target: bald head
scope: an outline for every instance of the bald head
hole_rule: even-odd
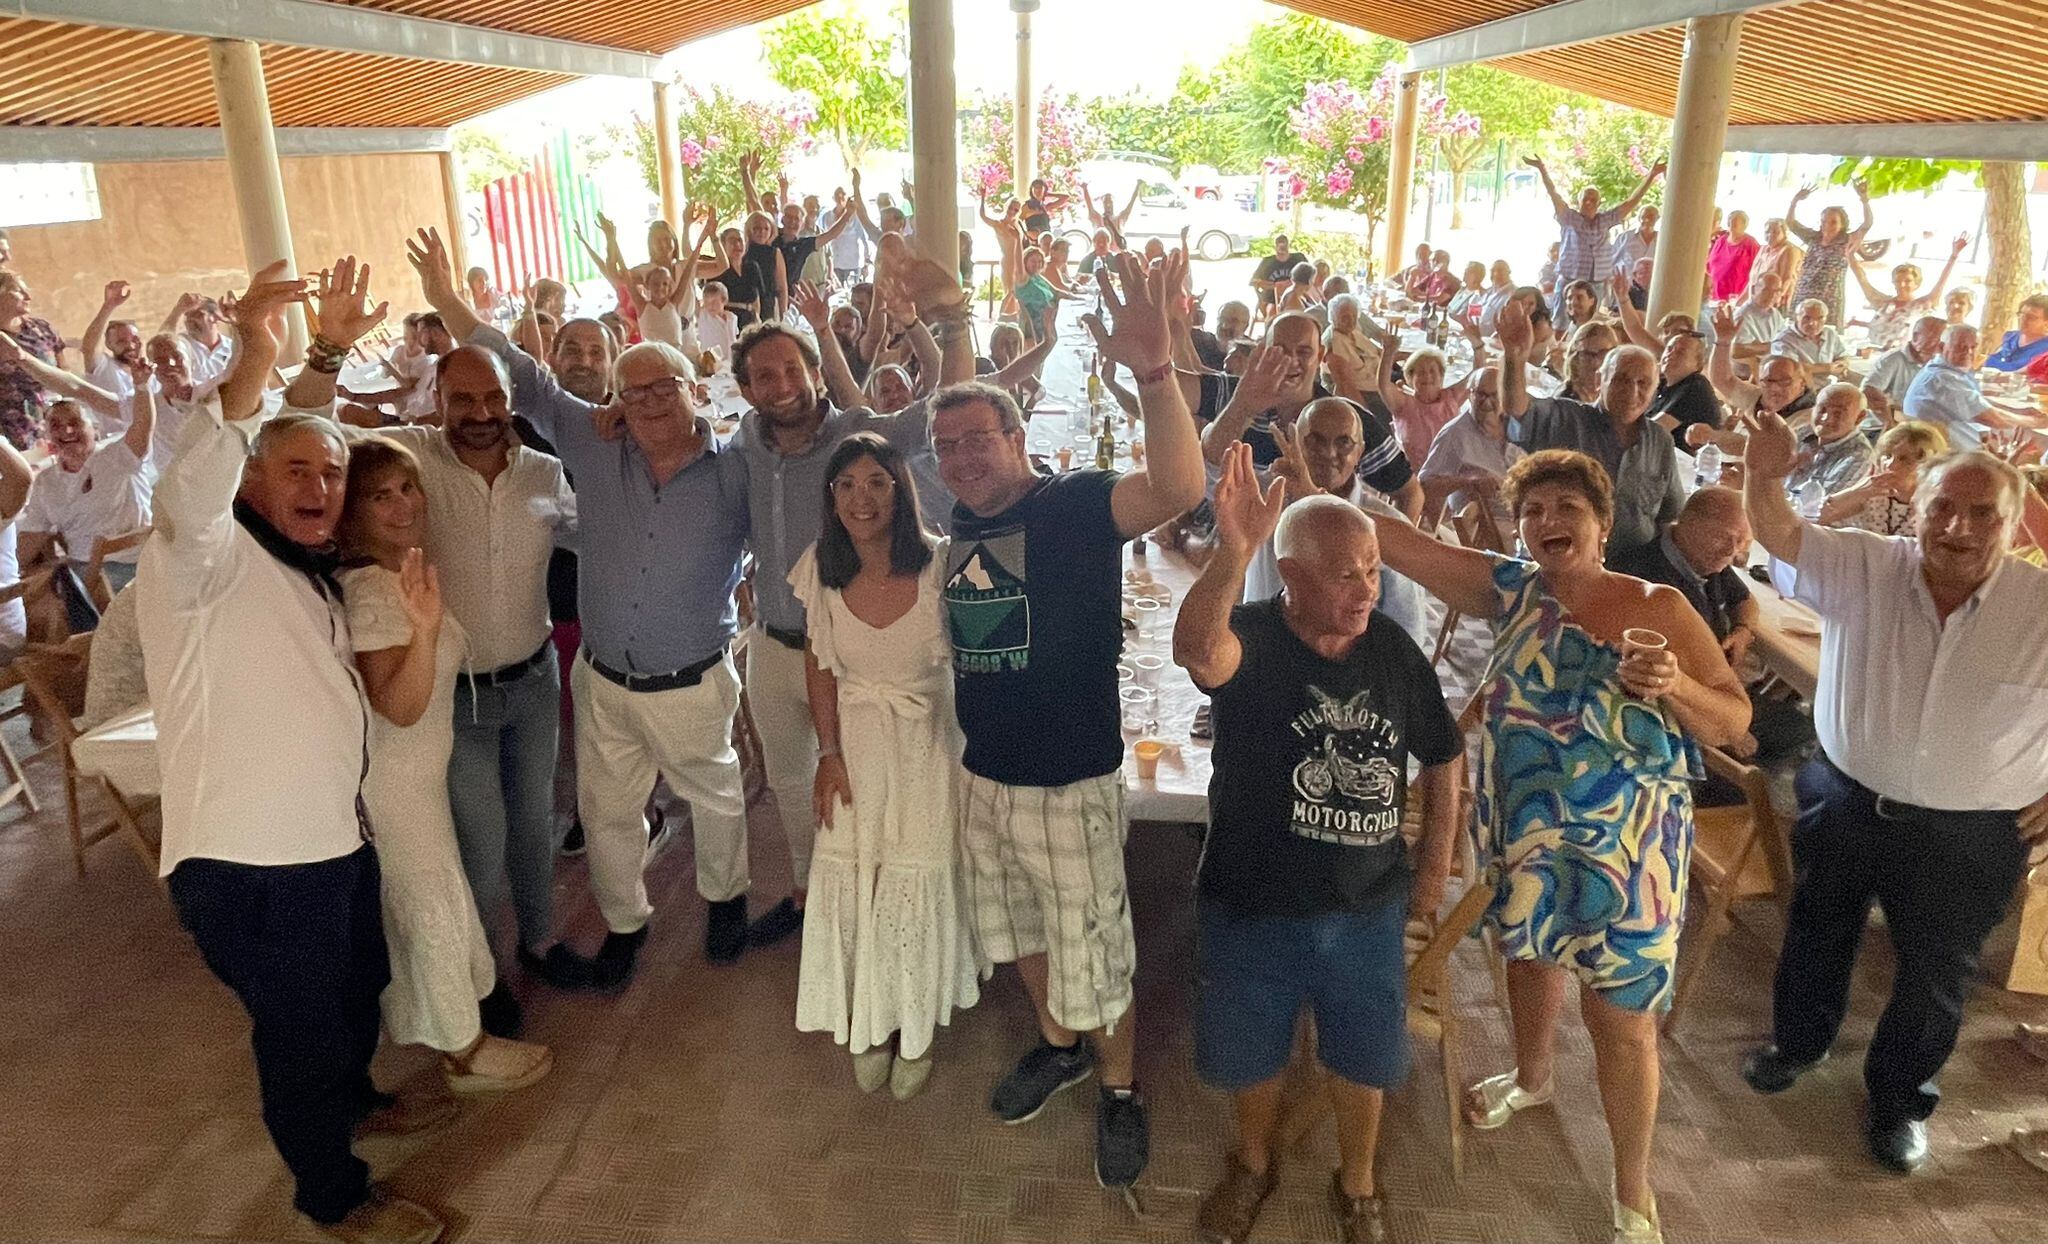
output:
[[[1283,513],[1274,537],[1279,570],[1286,589],[1285,610],[1291,628],[1326,656],[1335,655],[1367,629],[1380,592],[1380,552],[1373,520],[1348,501],[1325,494],[1298,500]]]
[[[1704,577],[1724,572],[1748,552],[1752,536],[1740,493],[1728,488],[1715,486],[1698,489],[1687,500],[1672,529],[1672,540],[1695,573]]]
[[[1280,386],[1281,400],[1285,402],[1303,402],[1312,392],[1322,353],[1321,328],[1315,320],[1298,311],[1279,315],[1268,328],[1267,347],[1285,355],[1289,364]]]

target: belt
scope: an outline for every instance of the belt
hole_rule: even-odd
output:
[[[806,648],[807,636],[804,630],[787,630],[762,623],[760,627],[769,638],[787,648],[801,652]]]
[[[695,663],[670,672],[654,674],[637,674],[616,670],[600,661],[586,647],[582,654],[594,671],[619,686],[632,691],[653,692],[693,687],[700,683],[704,674],[722,661],[727,653],[723,646],[709,656]]]
[[[481,672],[470,675],[473,681],[492,686],[498,686],[522,677],[539,666],[542,661],[551,655],[552,641],[545,641],[531,656],[487,672]]]
[[[1975,810],[1941,809],[1912,804],[1875,792],[1849,775],[1822,752],[1818,758],[1847,782],[1873,795],[1875,813],[1880,819],[1897,822],[1940,822],[1969,825],[2011,825],[2018,814],[2016,810],[1979,809]]]

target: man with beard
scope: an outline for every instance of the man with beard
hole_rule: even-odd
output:
[[[217,371],[202,379],[195,378],[191,357],[196,347],[169,332],[163,332],[150,339],[145,349],[145,355],[158,395],[156,406],[156,424],[149,461],[159,476],[176,451],[185,422],[192,413],[202,409],[216,394],[224,377],[224,371]]]
[[[195,383],[203,384],[216,379],[225,373],[233,353],[233,338],[221,330],[222,312],[216,301],[196,293],[188,293],[181,296],[159,329],[160,334],[179,333],[190,348],[190,370]]]
[[[81,339],[85,377],[99,387],[125,399],[134,390],[136,366],[143,360],[144,339],[134,321],[112,319],[113,313],[130,299],[130,288],[124,280],[106,283],[101,307]]]
[[[1532,334],[1526,313],[1513,302],[1501,314],[1498,330],[1504,356],[1502,362],[1503,412],[1509,420],[1510,436],[1528,452],[1554,448],[1581,451],[1602,464],[1614,484],[1614,520],[1605,557],[1610,565],[1621,555],[1657,540],[1661,524],[1677,518],[1685,498],[1672,435],[1659,424],[1645,418],[1657,385],[1657,359],[1641,346],[1620,346],[1609,352],[1601,364],[1599,401],[1589,404],[1564,396],[1530,399],[1524,365]]]
[[[741,685],[729,650],[738,625],[734,596],[748,523],[745,466],[738,454],[722,449],[690,395],[691,362],[670,345],[644,342],[621,354],[614,367],[614,401],[603,407],[572,392],[466,306],[438,232],[425,229],[409,247],[409,256],[430,302],[455,336],[496,356],[511,374],[511,404],[558,448],[561,468],[574,475],[579,526],[579,609],[583,646],[571,674],[575,713],[578,798],[593,891],[609,931],[587,978],[601,988],[622,988],[632,976],[652,912],[642,871],[648,854],[647,797],[658,775],[691,806],[699,891],[709,904],[706,956],[717,963],[735,958],[744,946],[748,877],[744,792],[731,730]],[[535,590],[536,625],[547,623],[544,590]],[[572,970],[580,964],[565,949],[549,956]]]
[[[840,443],[857,431],[874,431],[911,459],[928,446],[931,402],[920,399],[895,414],[881,415],[863,407],[835,409],[825,394],[823,364],[836,369],[838,358],[823,358],[812,342],[780,324],[756,324],[743,332],[734,353],[732,371],[750,406],[729,446],[747,463],[756,630],[746,646],[749,705],[790,850],[794,892],[754,923],[748,938],[760,946],[800,929],[816,823],[811,795],[819,757],[806,686],[806,616],[787,579],[797,560],[822,533],[827,467]],[[911,294],[941,345],[940,384],[973,379],[976,358],[963,316],[966,304],[956,281],[926,282]],[[835,339],[824,300],[812,287],[798,286],[792,298],[829,350]],[[934,498],[920,496],[921,508],[934,506]]]
[[[574,524],[574,502],[560,460],[515,442],[511,430],[511,380],[498,356],[474,345],[444,352],[435,364],[436,426],[415,425],[381,430],[413,452],[431,517],[424,552],[439,574],[446,606],[469,637],[464,673],[456,682],[449,793],[464,869],[480,912],[489,920],[509,890],[517,920],[519,962],[554,984],[576,983],[575,965],[553,936],[553,779],[558,749],[560,686],[548,601],[548,571],[558,529]],[[327,410],[334,398],[336,370],[355,341],[336,340],[324,312],[335,300],[361,296],[323,277],[319,291],[322,330],[286,396],[289,407]],[[601,360],[605,353],[601,326],[581,319],[558,335],[557,358],[584,386],[593,382],[585,346]],[[513,1037],[519,1028],[518,1007],[501,979],[483,1006],[485,1025],[495,1035]]]

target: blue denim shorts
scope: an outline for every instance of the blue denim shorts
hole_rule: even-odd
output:
[[[1365,913],[1340,912],[1306,917],[1258,917],[1242,915],[1215,901],[1202,901],[1199,910],[1199,991],[1196,1020],[1196,1065],[1203,1082],[1230,1091],[1249,1088],[1278,1076],[1290,1060],[1296,1017],[1305,1001],[1312,1006],[1317,1027],[1319,1059],[1331,1072],[1352,1083],[1389,1090],[1401,1084],[1409,1068],[1404,945],[1406,903],[1395,898]]]

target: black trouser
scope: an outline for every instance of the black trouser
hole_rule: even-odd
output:
[[[295,1205],[318,1223],[336,1223],[366,1199],[368,1170],[351,1150],[352,1130],[377,1100],[368,1070],[380,1030],[379,994],[391,978],[381,913],[379,868],[368,844],[348,855],[314,864],[261,866],[191,858],[178,865],[167,883],[180,917],[210,968],[239,998],[250,1017],[264,1120],[277,1150],[296,1180]]]
[[[1890,804],[1880,816],[1877,796],[1819,755],[1797,777],[1800,812],[1792,840],[1796,883],[1774,989],[1774,1038],[1781,1051],[1796,1063],[1820,1058],[1835,1038],[1845,1012],[1853,965],[1873,897],[1881,906],[1897,959],[1895,982],[1866,1054],[1865,1079],[1874,1123],[1928,1118],[1939,1098],[1934,1079],[1957,1043],[1964,1001],[1983,941],[2006,911],[2025,868],[2026,852],[2014,812],[1902,812]]]

